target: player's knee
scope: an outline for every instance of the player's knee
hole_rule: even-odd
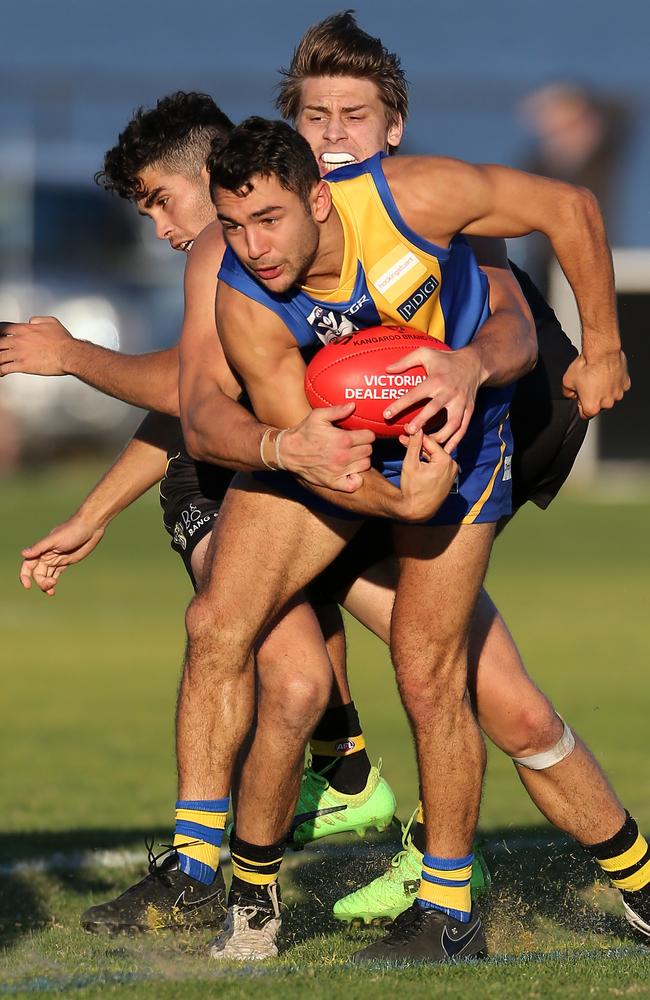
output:
[[[501,748],[512,758],[525,758],[550,751],[562,737],[564,724],[550,703],[545,699],[541,700],[535,705],[524,705],[518,711],[514,721],[514,725],[504,741],[506,745]]]
[[[238,663],[247,644],[247,634],[243,620],[240,616],[229,616],[221,615],[213,603],[199,593],[191,602],[186,612],[186,626],[191,663],[204,656],[218,657],[220,670],[225,670],[234,655]]]
[[[327,706],[332,685],[319,675],[313,676],[298,675],[294,672],[291,677],[287,677],[282,700],[282,713],[285,717],[287,726],[298,727],[308,737],[325,710]]]
[[[305,671],[304,664],[285,658],[274,662],[266,658],[268,655],[263,646],[258,653],[257,662],[262,694],[266,705],[270,707],[279,724],[294,728],[297,724],[309,734],[327,706],[330,697],[332,680],[331,671]]]
[[[415,723],[419,719],[429,719],[439,712],[446,712],[463,701],[466,689],[466,669],[463,663],[455,660],[432,665],[429,661],[412,660],[404,664],[396,664],[396,678],[401,698],[410,717]]]

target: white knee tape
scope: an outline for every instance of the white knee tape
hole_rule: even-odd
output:
[[[573,750],[575,746],[575,738],[571,730],[561,717],[562,716],[558,716],[564,724],[564,729],[562,735],[557,743],[551,748],[544,752],[524,757],[513,757],[512,760],[517,764],[526,768],[536,770],[544,770],[558,763],[567,757]]]

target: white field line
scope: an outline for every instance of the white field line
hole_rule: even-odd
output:
[[[146,867],[146,851],[142,848],[137,850],[114,849],[90,850],[67,853],[61,852],[0,864],[0,877],[9,877],[57,872],[72,872],[90,868],[118,869],[140,865]],[[283,864],[284,868],[299,867],[304,859],[312,858],[314,852],[323,857],[329,857],[341,854],[362,854],[369,860],[380,859],[384,857],[388,860],[399,847],[398,843],[390,842],[369,844],[362,841],[337,844],[334,838],[327,843],[320,843],[308,847],[303,851],[287,851]],[[561,838],[550,836],[518,837],[507,840],[483,841],[481,845],[490,856],[515,854],[524,850],[546,848],[550,850],[567,847],[572,842],[567,838]],[[229,860],[229,853],[226,847],[222,853],[223,860]]]

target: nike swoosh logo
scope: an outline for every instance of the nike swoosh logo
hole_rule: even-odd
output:
[[[480,918],[472,929],[461,937],[457,938],[452,937],[448,932],[446,927],[443,928],[441,939],[441,944],[444,951],[451,959],[459,954],[467,945],[469,945],[476,936],[481,928]]]
[[[181,910],[182,912],[195,910],[217,899],[221,896],[221,889],[208,896],[205,896],[195,901],[187,901],[185,898],[185,890],[183,890],[174,904],[174,908]]]
[[[343,804],[342,805],[315,810],[297,815],[294,819],[291,825],[291,832],[293,833],[298,827],[304,823],[322,816],[336,813],[347,810],[347,805]]]

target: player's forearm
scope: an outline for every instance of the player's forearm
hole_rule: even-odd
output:
[[[195,460],[216,464],[238,471],[255,471],[265,468],[260,456],[260,447],[263,435],[268,425],[260,423],[254,415],[238,402],[232,399],[215,386],[208,395],[188,401],[181,414],[185,444],[189,453]]]
[[[363,483],[354,493],[344,493],[314,484],[303,479],[299,481],[312,492],[324,499],[340,507],[360,515],[369,516],[377,516],[396,519],[404,516],[401,492],[375,469],[371,469],[363,474]]]
[[[133,405],[177,417],[179,412],[178,397],[178,351],[176,347],[140,355],[128,355],[113,351],[88,342],[71,338],[71,343],[67,345],[64,362],[66,373],[73,375],[102,392]]]
[[[127,446],[79,507],[76,514],[84,520],[102,529],[127,507],[161,479],[165,472],[167,457],[167,443],[178,428],[177,420],[158,414],[148,414]]]
[[[576,298],[582,326],[582,352],[589,361],[620,350],[621,345],[617,317],[613,267],[603,219],[596,199],[587,189],[572,189],[547,230],[556,256]]]
[[[537,359],[537,341],[534,324],[531,317],[516,308],[502,308],[486,320],[471,343],[457,353],[466,353],[478,368],[478,385],[495,387],[507,385],[520,378],[534,367]]]

